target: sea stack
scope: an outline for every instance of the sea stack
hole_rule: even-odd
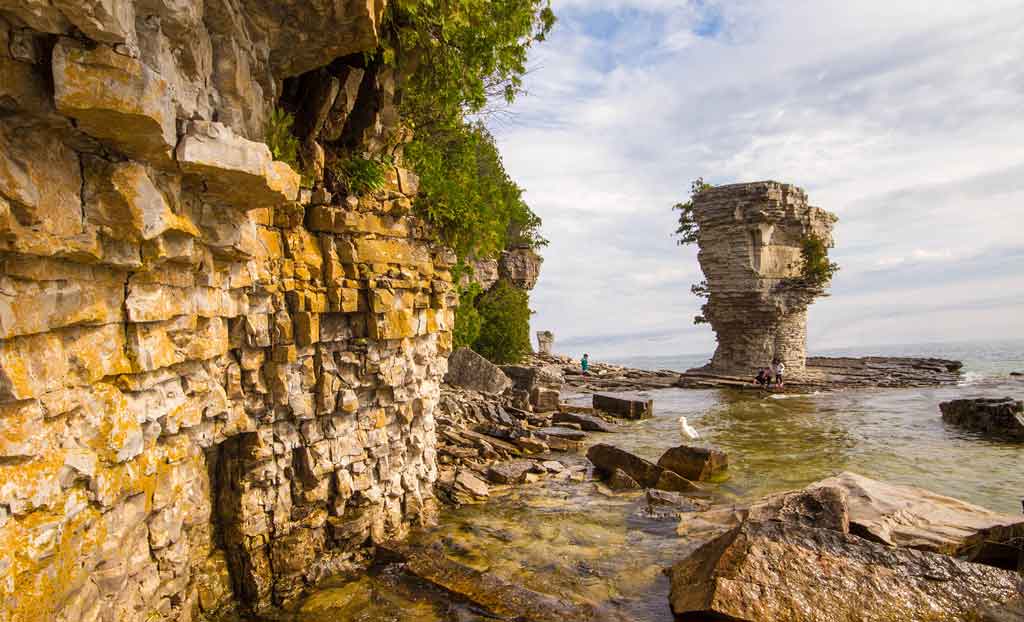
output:
[[[785,364],[787,376],[803,373],[806,366],[806,309],[815,298],[825,295],[825,285],[803,279],[801,250],[804,240],[812,236],[823,240],[828,247],[832,246],[832,228],[838,217],[828,211],[808,205],[806,193],[800,187],[773,181],[761,181],[708,188],[693,197],[694,213],[698,226],[699,262],[706,277],[709,296],[702,314],[716,333],[718,346],[706,370],[724,374],[746,375],[778,358]]]

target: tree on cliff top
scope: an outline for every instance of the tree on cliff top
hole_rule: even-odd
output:
[[[482,123],[468,119],[481,114],[493,99],[510,102],[521,92],[528,51],[534,42],[543,41],[555,22],[548,0],[407,0],[389,3],[384,26],[383,61],[395,65],[402,77],[400,103],[401,114],[414,130],[414,139],[405,149],[407,164],[422,178],[416,209],[438,230],[442,239],[462,258],[495,256],[505,248],[522,245],[536,247],[547,243],[539,233],[540,221],[522,198],[523,191],[507,174],[492,136]]]
[[[498,97],[509,103],[522,91],[522,78],[525,74],[528,51],[533,43],[543,41],[554,25],[555,19],[548,0],[400,0],[389,3],[384,23],[384,62],[397,66],[404,79],[402,89],[402,108],[404,116],[413,122],[417,131],[428,131],[435,126],[449,126],[462,120],[464,115],[481,112],[493,98]]]
[[[691,183],[691,191],[689,200],[675,204],[672,209],[680,212],[678,219],[678,227],[674,234],[678,237],[677,244],[682,245],[686,245],[696,243],[698,239],[699,227],[694,214],[694,209],[693,200],[696,195],[705,190],[712,188],[712,186],[704,182],[703,177],[699,177]]]

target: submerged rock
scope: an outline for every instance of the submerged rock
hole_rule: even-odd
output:
[[[401,562],[406,571],[445,590],[461,597],[504,619],[513,619],[528,622],[583,622],[620,619],[600,611],[590,605],[581,605],[528,589],[505,580],[489,572],[482,572],[449,559],[438,550],[414,547],[396,543],[388,543],[377,548],[383,558]]]
[[[748,621],[824,622],[838,620],[891,621],[959,621],[980,606],[1005,602],[1015,593],[1015,573],[932,553],[890,547],[835,530],[774,521],[748,521],[703,545],[671,569],[670,605],[677,616],[705,616],[709,618]]]
[[[726,470],[728,466],[728,455],[719,449],[682,445],[667,450],[658,461],[657,465],[674,472],[690,480],[699,481],[704,481]]]
[[[653,416],[653,400],[634,400],[599,394],[594,394],[592,398],[593,409],[600,411],[616,417],[633,420],[645,419]]]
[[[448,359],[448,371],[445,377],[445,382],[451,385],[483,393],[494,395],[500,394],[512,385],[511,379],[498,367],[480,355],[468,348],[459,348]]]
[[[984,398],[960,399],[941,403],[940,408],[944,422],[998,437],[1024,441],[1024,402],[1007,398]]]
[[[615,427],[600,418],[590,414],[569,412],[558,412],[552,418],[553,423],[563,424],[566,423],[571,423],[579,425],[582,430],[609,433],[617,431]]]

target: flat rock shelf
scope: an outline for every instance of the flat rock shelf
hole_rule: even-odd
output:
[[[960,382],[962,363],[958,361],[932,358],[879,357],[849,358],[845,357],[808,357],[806,369],[798,376],[786,379],[785,392],[795,392],[857,388],[899,388],[943,385]],[[751,378],[717,374],[698,368],[689,370],[681,375],[676,386],[687,388],[755,388]]]

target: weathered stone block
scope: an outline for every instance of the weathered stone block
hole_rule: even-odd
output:
[[[593,408],[616,417],[628,419],[643,419],[653,417],[653,400],[633,400],[598,394],[593,394],[592,401]]]
[[[194,223],[188,218],[175,213],[161,191],[155,185],[144,167],[136,163],[112,163],[96,158],[87,158],[86,163],[86,180],[83,199],[86,222],[101,226],[117,238],[151,240],[169,231],[174,231],[198,238],[200,232]]]
[[[165,80],[138,60],[116,53],[112,48],[100,45],[90,50],[72,39],[62,39],[54,48],[52,61],[56,104],[58,111],[75,119],[79,128],[93,136],[114,145],[132,157],[160,166],[168,165],[176,140],[175,116]],[[104,88],[96,88],[96,84],[103,84]]]
[[[180,168],[187,173],[198,176],[206,182],[209,195],[242,210],[247,210],[276,205],[297,199],[301,176],[284,163],[274,161],[267,146],[235,135],[231,128],[217,122],[190,122],[175,152]]]
[[[684,445],[668,449],[658,461],[657,465],[674,472],[689,480],[704,481],[728,469],[728,457],[726,453],[716,448],[696,447]]]

